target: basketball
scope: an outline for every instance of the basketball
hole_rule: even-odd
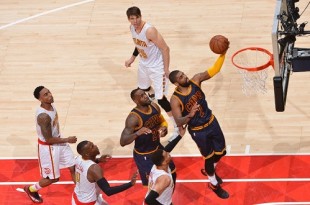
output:
[[[214,53],[218,54],[222,54],[227,50],[229,46],[229,42],[227,38],[224,36],[220,35],[216,35],[212,37],[209,43],[210,48]]]

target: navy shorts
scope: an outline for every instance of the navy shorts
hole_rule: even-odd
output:
[[[135,163],[136,163],[140,176],[142,183],[143,186],[147,186],[148,184],[148,182],[149,174],[154,164],[153,163],[151,159],[151,155],[153,154],[144,154],[146,155],[139,154],[134,151],[133,154]],[[173,161],[174,160],[171,160],[169,166],[171,170],[171,172],[175,172],[175,165]]]
[[[195,142],[199,149],[201,154],[207,159],[213,156],[213,155],[217,155],[221,156],[226,154],[226,150],[225,139],[223,133],[219,124],[216,118],[214,116],[214,119],[212,123],[206,127],[201,129],[202,130],[190,130],[189,128],[189,132],[192,138]]]

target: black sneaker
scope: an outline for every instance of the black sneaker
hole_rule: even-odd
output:
[[[29,189],[30,186],[28,185],[24,187],[24,190],[25,192],[31,200],[35,203],[43,203],[43,199],[39,196],[38,192],[31,192]]]
[[[223,183],[223,181],[215,172],[215,176],[218,183],[221,184]],[[205,170],[206,169],[201,169],[201,173],[205,176],[208,176]]]
[[[217,196],[223,199],[225,199],[229,198],[229,196],[228,192],[221,188],[222,187],[218,184],[215,186],[210,183],[209,182],[208,187],[215,193],[216,193]]]

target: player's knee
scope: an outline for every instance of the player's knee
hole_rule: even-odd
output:
[[[55,178],[57,179],[51,179],[51,182],[54,183],[58,182],[59,180],[59,178]]]
[[[158,104],[167,112],[170,112],[171,111],[171,107],[169,102],[165,96],[163,96],[163,98],[158,100]]]
[[[214,163],[218,163],[216,162],[220,161],[221,158],[226,155],[226,151],[224,151],[223,154],[219,155],[215,155],[214,158]]]

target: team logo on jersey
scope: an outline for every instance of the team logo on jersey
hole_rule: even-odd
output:
[[[44,173],[46,174],[50,174],[51,172],[52,171],[48,168],[44,168]]]

